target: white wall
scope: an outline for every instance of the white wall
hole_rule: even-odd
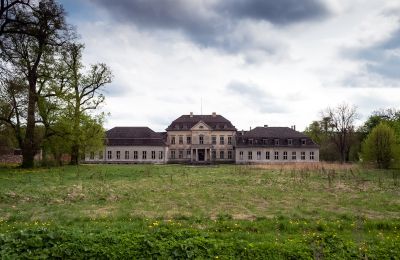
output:
[[[236,163],[263,163],[286,162],[319,162],[319,148],[313,148],[277,147],[276,148],[272,147],[264,148],[266,147],[247,147],[245,148],[236,148],[235,155]],[[270,153],[270,158],[268,161],[266,158],[266,153],[268,150]],[[305,160],[301,160],[301,152],[305,152]],[[248,153],[250,150],[252,153],[252,161],[248,157]],[[292,152],[296,152],[296,158],[294,161],[292,158]],[[310,152],[314,152],[314,160],[310,159]],[[279,152],[278,160],[275,159],[275,151]],[[257,158],[257,152],[261,152],[261,159]],[[284,160],[284,152],[287,152],[287,160]],[[243,152],[243,157],[242,159],[239,152]]]
[[[105,146],[103,153],[103,160],[99,156],[99,152],[94,152],[94,159],[91,159],[90,151],[85,157],[85,161],[88,162],[121,163],[167,163],[167,147],[157,146]],[[128,151],[129,155],[128,159],[125,158],[125,152]],[[136,160],[134,157],[134,152],[136,151],[138,156]],[[147,152],[146,153],[146,159],[143,158],[143,151]],[[109,150],[111,153],[111,159],[108,158],[108,154]],[[153,150],[155,153],[155,159],[152,158],[152,154]],[[117,157],[117,150],[120,154],[119,160]],[[159,158],[159,153],[162,152],[162,159]]]

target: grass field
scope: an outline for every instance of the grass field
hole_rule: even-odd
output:
[[[16,256],[41,256],[113,258],[135,257],[176,258],[204,257],[249,258],[264,256],[283,258],[383,258],[400,258],[400,173],[394,170],[384,171],[362,169],[353,166],[317,165],[236,166],[232,165],[202,167],[175,165],[89,165],[44,169],[25,170],[14,168],[0,168],[0,253],[5,258]],[[36,238],[42,241],[28,250],[30,244],[18,243],[14,241],[29,241]],[[143,245],[146,241],[154,241],[145,248],[132,248],[127,245]],[[68,247],[62,251],[62,247],[73,243],[75,251]],[[103,245],[101,250],[95,250],[95,245]],[[43,241],[59,241],[56,247],[52,243]],[[183,255],[173,255],[178,250]],[[70,241],[80,241],[77,245]]]

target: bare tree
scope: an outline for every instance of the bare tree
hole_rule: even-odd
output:
[[[334,143],[340,155],[341,161],[343,163],[348,161],[349,157],[350,149],[354,133],[354,122],[358,117],[357,110],[356,106],[352,106],[346,103],[343,103],[334,108],[329,107],[324,111],[322,112],[322,116],[324,119],[326,128],[330,137]]]

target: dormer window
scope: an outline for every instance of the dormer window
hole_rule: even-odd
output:
[[[263,144],[266,145],[268,144],[268,139],[263,139]]]
[[[179,129],[179,125],[177,125],[179,124],[175,125],[175,129]]]
[[[248,140],[249,144],[253,144],[253,139],[250,139]]]
[[[279,145],[279,139],[275,139],[274,142],[276,147],[277,146]]]
[[[301,143],[302,145],[306,145],[306,139],[301,139]]]
[[[288,139],[288,145],[292,145],[293,144],[293,140],[292,139]]]
[[[227,127],[226,123],[225,125],[224,123],[224,129],[228,128]]]
[[[256,144],[258,144],[258,140],[256,138],[255,143]]]

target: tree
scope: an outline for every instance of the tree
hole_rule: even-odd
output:
[[[70,116],[72,127],[71,139],[72,143],[71,150],[71,164],[79,164],[79,157],[85,144],[85,140],[97,140],[100,134],[101,138],[104,132],[100,131],[98,126],[102,126],[103,116],[95,118],[90,116],[90,111],[96,110],[104,101],[104,95],[102,94],[102,90],[105,85],[111,82],[112,76],[110,69],[106,65],[102,63],[91,65],[90,69],[85,73],[83,71],[84,67],[81,62],[82,52],[84,45],[75,43],[68,45],[64,59],[68,73],[69,73],[68,83],[70,91],[67,96],[68,108],[67,110]],[[95,131],[92,134],[92,139],[84,132],[87,132],[88,128],[87,124],[91,125]]]
[[[322,117],[324,118],[326,125],[326,129],[330,138],[335,145],[340,155],[340,159],[342,163],[343,163],[349,160],[349,155],[351,146],[354,139],[354,122],[358,117],[357,110],[355,106],[351,106],[345,103],[343,103],[334,108],[329,107],[324,111],[322,113]]]
[[[372,162],[376,164],[378,168],[389,168],[393,160],[398,159],[398,155],[396,151],[396,139],[394,130],[386,123],[382,122],[373,129],[364,142],[362,150],[363,158],[366,161]]]
[[[38,88],[38,82],[46,68],[43,63],[46,58],[54,55],[57,51],[65,42],[71,38],[70,30],[65,22],[65,15],[61,6],[56,4],[54,0],[41,0],[36,5],[32,5],[30,9],[24,8],[16,10],[14,14],[16,20],[23,21],[24,25],[23,33],[3,33],[1,36],[0,46],[1,52],[0,57],[3,62],[3,69],[8,80],[16,77],[16,75],[21,75],[24,82],[20,85],[27,91],[26,106],[25,130],[21,145],[23,157],[22,167],[32,167],[34,162],[34,155],[39,146],[35,141],[35,127],[37,120],[38,101],[40,97],[42,89]],[[9,23],[9,30],[19,31],[19,24]]]
[[[14,26],[13,30],[10,31],[6,29],[8,25],[17,24],[21,26],[21,25],[25,24],[25,21],[19,20],[16,16],[16,11],[20,8],[26,7],[30,8],[30,1],[28,0],[1,0],[0,3],[0,36],[4,33],[14,33],[21,32],[21,28],[17,28]]]

